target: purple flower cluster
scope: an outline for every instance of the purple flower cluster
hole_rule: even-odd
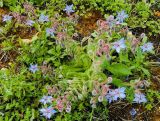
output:
[[[110,15],[107,19],[106,21],[110,28],[112,28],[117,24],[117,20],[115,20],[113,15]]]
[[[109,85],[107,85],[108,83],[108,79],[110,82],[111,78],[110,76],[105,82],[101,83],[100,83],[97,81],[94,82],[94,89],[92,91],[92,96],[93,96],[90,101],[90,103],[92,106],[92,108],[96,108],[96,103],[99,102],[103,102],[104,100],[104,98],[107,93],[109,89]]]
[[[116,18],[116,20],[113,15],[111,15],[107,18],[106,22],[107,22],[110,28],[112,28],[116,25],[118,25],[124,23],[124,21],[127,17],[128,19],[128,14],[125,13],[125,11],[120,11],[122,12],[118,12],[118,14]]]
[[[100,40],[99,43],[99,48],[96,53],[98,57],[99,56],[103,56],[101,55],[105,54],[108,61],[110,58],[110,45],[105,43],[103,40]]]
[[[126,97],[125,93],[125,89],[127,88],[123,87],[117,89],[111,90],[107,93],[106,98],[109,102],[110,103],[114,101],[117,101],[119,99],[117,98],[123,99]]]
[[[51,116],[58,112],[62,112],[64,111],[68,113],[72,112],[71,111],[71,103],[72,102],[68,101],[68,96],[66,95],[64,96],[59,96],[56,98],[51,97],[53,96],[43,96],[42,99],[39,100],[39,102],[40,102],[46,106],[46,104],[47,104],[51,105],[47,108],[44,108],[40,109],[40,111],[42,114],[44,116],[49,119],[51,118]],[[57,92],[53,91],[55,95],[55,93]],[[52,105],[53,103],[54,105],[54,106]]]
[[[47,107],[49,108],[44,108],[40,109],[40,111],[42,114],[44,116],[48,119],[50,119],[52,115],[53,115],[58,112],[52,108],[54,107]]]

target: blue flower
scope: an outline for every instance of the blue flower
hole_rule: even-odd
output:
[[[122,88],[115,89],[115,96],[116,96],[121,99],[125,98],[126,97],[125,93],[125,89],[127,88],[123,87],[120,87]]]
[[[47,28],[46,31],[47,36],[54,36],[54,29],[52,28]]]
[[[143,52],[149,52],[153,51],[153,47],[154,49],[153,44],[154,43],[147,42],[149,43],[146,43],[142,46],[139,47],[141,48]]]
[[[125,89],[127,88],[124,87],[119,88],[114,90],[111,90],[107,93],[106,98],[109,102],[110,104],[112,101],[116,101],[119,99],[117,98],[124,99],[126,97],[125,93]]]
[[[112,101],[117,101],[118,99],[118,98],[114,90],[111,90],[107,93],[106,98],[110,104]]]
[[[145,102],[143,103],[147,102],[147,100],[144,94],[140,93],[135,93],[135,97],[133,101],[137,103],[142,103]]]
[[[30,64],[29,70],[33,73],[34,73],[39,70],[37,64],[34,65]]]
[[[12,16],[6,15],[4,15],[3,18],[3,22],[10,21],[12,18]]]
[[[65,9],[63,10],[66,11],[67,14],[70,15],[70,13],[75,12],[72,8],[73,7],[73,3],[72,5],[66,5]]]
[[[119,53],[121,49],[127,48],[126,47],[124,38],[123,38],[118,41],[113,43],[113,47],[112,48],[116,50],[117,53]]]
[[[130,114],[133,118],[137,113],[137,111],[133,108],[132,108],[129,113],[130,113]]]
[[[116,24],[116,20],[115,20],[113,15],[110,15],[107,19],[106,21],[110,28],[113,28]]]
[[[53,98],[52,96],[43,96],[41,100],[39,101],[42,103],[45,105],[45,104],[50,103],[52,102]]]
[[[128,14],[125,13],[125,11],[120,11],[122,12],[118,12],[118,14],[116,18],[120,23],[123,23],[126,18],[128,18]]]
[[[40,111],[42,114],[44,116],[49,119],[52,118],[50,117],[56,113],[58,112],[52,108],[54,107],[47,107],[49,108],[44,108],[40,109]]]
[[[26,25],[30,26],[34,26],[33,25],[35,22],[32,20],[27,20],[26,23]]]
[[[43,14],[41,14],[38,21],[42,23],[47,22],[49,21],[49,17]]]

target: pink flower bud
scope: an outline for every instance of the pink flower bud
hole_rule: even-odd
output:
[[[109,86],[107,85],[103,85],[102,88],[102,95],[106,95],[109,90]]]

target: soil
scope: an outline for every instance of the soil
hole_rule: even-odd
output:
[[[88,36],[95,30],[97,29],[97,20],[102,19],[102,16],[100,12],[98,11],[91,11],[87,13],[79,19],[79,21],[76,27],[76,29],[77,29],[79,34],[83,37]]]
[[[18,37],[22,38],[23,39],[30,39],[34,36],[32,35],[35,35],[37,32],[35,28],[23,27],[19,27],[15,30],[17,31],[12,33]]]

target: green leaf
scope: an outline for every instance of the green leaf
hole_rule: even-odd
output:
[[[109,63],[110,62],[105,59],[101,65],[101,67],[105,69],[109,66],[110,66]]]
[[[148,110],[151,110],[153,108],[152,104],[148,104],[144,107]]]
[[[95,32],[91,34],[92,36],[96,38],[98,36],[96,32]]]
[[[130,87],[126,89],[126,96],[127,94],[126,99],[131,103],[132,103],[134,98],[134,95],[135,91],[134,93],[135,89],[132,87]]]
[[[3,7],[3,0],[0,0],[0,7]]]
[[[128,58],[128,53],[119,53],[120,61],[121,62],[130,62]]]
[[[144,61],[145,56],[143,54],[140,48],[139,47],[136,51],[135,61],[136,65],[136,67],[139,67]]]
[[[146,69],[142,67],[141,68],[145,75],[147,75],[149,77],[150,76],[150,72]]]
[[[116,64],[113,64],[109,66],[108,66],[105,68],[113,74],[119,76],[127,76],[132,74],[131,71],[131,69],[127,66],[123,64],[119,63],[114,63]]]
[[[112,82],[114,85],[119,87],[120,85],[120,87],[123,86],[124,86],[124,82],[122,80],[115,78],[114,77]]]

